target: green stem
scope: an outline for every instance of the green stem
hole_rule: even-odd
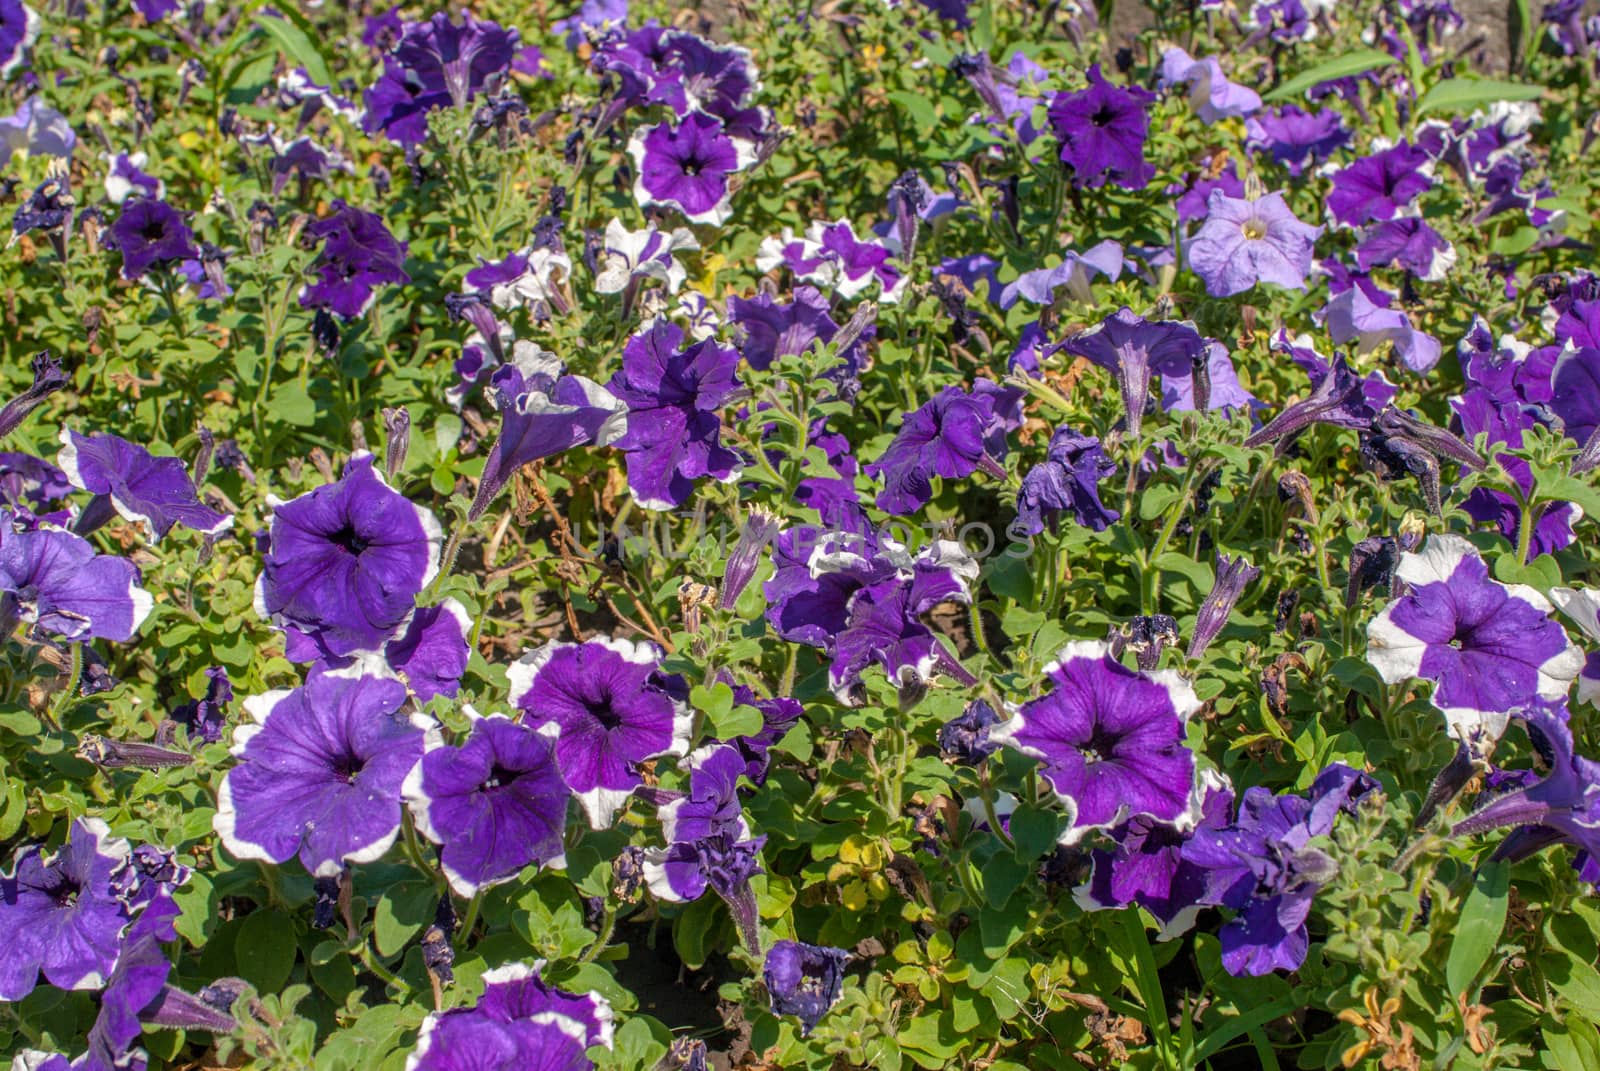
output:
[[[81,643],[72,643],[71,648],[71,656],[64,686],[53,701],[50,710],[50,721],[57,726],[61,725],[65,713],[75,698],[83,667],[83,652]]]
[[[483,891],[479,890],[470,900],[465,914],[457,931],[456,942],[458,947],[464,949],[476,925],[479,915],[483,898]]]
[[[1531,549],[1532,535],[1549,503],[1542,502],[1535,504],[1524,504],[1518,528],[1518,539],[1515,559],[1519,565],[1527,565]]]
[[[578,959],[579,965],[591,962],[599,956],[608,946],[615,929],[617,913],[615,906],[608,897],[606,905],[601,928],[595,940]]]
[[[382,965],[373,954],[370,945],[363,939],[357,950],[357,956],[366,969],[386,984],[398,990],[402,999],[409,996],[412,986]]]

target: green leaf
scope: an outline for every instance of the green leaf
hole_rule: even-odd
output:
[[[1014,840],[1017,860],[1029,862],[1039,859],[1053,848],[1060,833],[1061,819],[1059,812],[1025,805],[1015,810],[1010,819],[1009,831]]]
[[[1270,102],[1290,98],[1323,82],[1352,76],[1393,64],[1395,59],[1386,52],[1374,49],[1362,49],[1332,59],[1312,67],[1290,79],[1271,92],[1263,95],[1264,100]]]
[[[888,98],[898,104],[907,111],[915,124],[925,132],[929,132],[939,126],[939,118],[932,100],[925,94],[906,91],[897,91],[887,94]]]
[[[313,41],[303,29],[287,18],[258,14],[256,22],[296,64],[303,67],[315,82],[324,86],[333,86],[333,81],[325,60]]]
[[[289,424],[304,427],[312,426],[316,421],[316,406],[304,387],[297,382],[290,382],[275,387],[272,392],[269,405],[271,412]]]
[[[1527,101],[1539,99],[1545,93],[1542,86],[1506,81],[1469,78],[1451,78],[1436,84],[1427,91],[1417,105],[1415,115],[1419,118],[1433,111],[1443,111],[1454,114],[1472,111],[1500,101]]]
[[[1504,927],[1508,904],[1509,868],[1506,864],[1491,862],[1481,867],[1475,876],[1473,886],[1465,899],[1449,952],[1446,967],[1446,980],[1451,995],[1468,994],[1468,990],[1492,955]]]
[[[984,892],[989,904],[996,909],[1004,908],[1015,891],[1032,872],[1031,865],[1020,862],[1014,857],[1000,851],[992,857],[982,870]]]
[[[261,910],[248,915],[241,923],[235,939],[234,952],[239,974],[263,993],[277,993],[287,982],[295,962],[297,951],[296,943],[287,937],[293,933],[294,921],[288,914],[274,910]]]
[[[375,941],[379,954],[386,958],[396,956],[432,918],[437,904],[438,894],[432,883],[420,881],[399,882],[385,890],[374,911],[373,928]]]
[[[718,921],[716,906],[720,901],[714,896],[703,896],[690,904],[676,920],[673,926],[673,941],[681,960],[690,970],[698,970],[705,962],[709,951],[710,939]]]

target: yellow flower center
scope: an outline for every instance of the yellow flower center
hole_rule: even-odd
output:
[[[1264,222],[1254,217],[1242,223],[1241,230],[1246,239],[1259,240],[1266,236],[1267,228]]]

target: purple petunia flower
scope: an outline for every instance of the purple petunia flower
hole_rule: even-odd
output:
[[[1310,396],[1289,406],[1245,441],[1248,448],[1279,440],[1288,440],[1314,423],[1325,423],[1344,428],[1363,429],[1368,427],[1381,409],[1392,401],[1397,392],[1379,373],[1357,378],[1342,353],[1336,353],[1331,363],[1316,352],[1308,335],[1292,337],[1281,329],[1271,343],[1273,351],[1286,353],[1310,377],[1312,389]]]
[[[1073,845],[1093,830],[1108,828],[1134,816],[1144,815],[1190,829],[1199,814],[1193,791],[1196,773],[1194,757],[1185,744],[1185,723],[1200,706],[1191,686],[1174,671],[1135,672],[1111,658],[1106,643],[1090,641],[1069,643],[1043,673],[1056,687],[1048,694],[1017,707],[1009,720],[991,730],[990,739],[1041,761],[1043,774],[1066,809],[1069,821],[1061,843]]]
[[[809,1036],[817,1023],[838,1000],[842,991],[844,970],[850,956],[846,950],[824,946],[817,946],[791,940],[779,940],[768,950],[763,966],[763,980],[768,992],[773,1012],[778,1015],[794,1015],[800,1020],[802,1036]]]
[[[664,283],[668,292],[675,294],[687,279],[687,272],[675,257],[676,252],[699,250],[699,243],[690,230],[681,227],[668,232],[649,226],[639,231],[629,231],[614,217],[608,224],[598,255],[595,290],[600,293],[617,293],[625,291],[642,279],[653,278]]]
[[[1190,323],[1175,321],[1151,321],[1137,315],[1125,306],[1095,327],[1066,341],[1061,348],[1112,372],[1116,376],[1123,401],[1127,429],[1130,435],[1137,435],[1141,428],[1152,375],[1187,377],[1191,375],[1195,359],[1205,352],[1205,342]]]
[[[1074,899],[1085,910],[1118,909],[1134,903],[1150,912],[1161,925],[1157,940],[1173,940],[1190,930],[1204,906],[1208,870],[1183,858],[1183,845],[1200,830],[1218,830],[1228,825],[1235,794],[1225,776],[1208,770],[1202,772],[1194,790],[1200,795],[1196,830],[1190,833],[1146,816],[1134,817],[1110,833],[1114,848],[1096,848],[1091,854],[1092,871],[1089,880],[1074,890]]]
[[[39,19],[36,13],[18,0],[0,0],[0,77],[9,77],[24,61],[25,55],[36,39],[39,31]]]
[[[1277,162],[1286,166],[1292,176],[1299,178],[1306,168],[1327,157],[1350,141],[1350,131],[1344,127],[1342,115],[1332,108],[1309,114],[1295,105],[1286,105],[1274,111],[1261,112],[1246,121],[1247,147],[1256,151],[1265,150]]]
[[[1436,682],[1431,701],[1448,720],[1452,736],[1477,749],[1501,737],[1510,715],[1540,699],[1560,699],[1583,667],[1585,657],[1550,616],[1552,604],[1527,585],[1504,585],[1490,578],[1486,564],[1472,545],[1458,535],[1432,535],[1421,553],[1403,553],[1395,575],[1411,587],[1369,624],[1367,657],[1387,683],[1397,683],[1419,678]]]
[[[613,25],[620,26],[626,22],[629,11],[629,0],[584,0],[577,11],[569,17],[557,20],[551,24],[551,31],[564,35],[565,44],[569,50],[576,50],[590,31],[603,30]]]
[[[219,742],[227,724],[226,707],[234,701],[234,689],[225,667],[213,666],[205,671],[207,689],[204,698],[183,703],[171,712],[172,721],[187,728],[191,740],[198,740],[209,744]]]
[[[1377,786],[1369,776],[1337,763],[1320,772],[1307,796],[1275,795],[1259,785],[1244,792],[1234,823],[1221,828],[1203,826],[1180,848],[1183,862],[1204,869],[1206,889],[1200,902],[1228,907],[1237,913],[1219,932],[1224,969],[1235,975],[1263,975],[1277,969],[1294,970],[1302,964],[1308,949],[1309,937],[1305,923],[1318,889],[1337,874],[1338,863],[1311,842],[1330,833],[1339,812],[1352,812],[1357,802]]]
[[[569,792],[557,769],[550,738],[500,715],[473,718],[471,734],[460,747],[441,747],[427,753],[406,779],[402,790],[420,834],[441,847],[441,866],[454,891],[465,898],[482,889],[512,880],[528,865],[565,868],[563,836]]]
[[[816,342],[829,343],[840,329],[829,313],[829,303],[815,287],[803,285],[795,288],[792,300],[782,304],[763,292],[750,299],[735,296],[728,299],[729,320],[742,329],[744,336],[739,348],[747,363],[754,369],[765,370],[778,358],[805,353]]]
[[[138,199],[123,209],[107,233],[107,244],[121,252],[123,257],[122,278],[132,281],[138,280],[154,266],[198,257],[199,251],[192,232],[176,209],[163,201],[148,197]]]
[[[74,820],[68,842],[50,856],[37,844],[18,851],[10,877],[0,875],[0,923],[9,932],[9,952],[0,962],[0,1000],[19,1001],[34,990],[40,973],[51,984],[62,989],[99,989],[112,973],[131,911],[114,886],[113,876],[126,865],[130,850],[127,840],[111,837],[106,823],[94,817]]]
[[[700,112],[691,112],[676,125],[663,123],[633,136],[628,150],[636,169],[634,196],[640,206],[665,205],[677,208],[692,223],[724,224],[731,214],[729,176],[755,164],[755,145],[743,138],[730,136],[719,119]]]
[[[438,728],[423,715],[402,715],[407,698],[405,687],[392,680],[313,669],[303,686],[252,697],[243,704],[257,724],[236,728],[231,753],[239,762],[223,777],[213,827],[231,854],[240,859],[282,863],[296,856],[314,877],[336,877],[346,865],[379,860],[393,844],[400,830],[403,781],[427,751],[439,745]]]
[[[143,447],[111,434],[81,435],[63,427],[60,434],[62,448],[56,461],[74,486],[104,499],[126,520],[146,525],[154,542],[158,542],[177,524],[206,535],[215,535],[231,527],[234,518],[201,504],[195,485],[181,460],[170,457],[157,458]],[[92,503],[86,513],[96,509]]]
[[[484,992],[474,1007],[431,1012],[423,1021],[415,1049],[407,1058],[404,1071],[587,1071],[594,1066],[584,1052],[594,1046],[614,1047],[614,1015],[608,1001],[596,992],[578,995],[548,986],[540,977],[543,961],[530,964],[508,964],[483,973]]]
[[[1148,110],[1156,96],[1138,87],[1122,88],[1111,84],[1102,77],[1098,63],[1087,71],[1088,87],[1083,90],[1057,93],[1051,100],[1048,111],[1050,122],[1060,142],[1060,159],[1071,171],[1076,185],[1099,188],[1109,182],[1130,190],[1144,189],[1156,171],[1143,157],[1149,123]]]
[[[1356,264],[1364,273],[1393,263],[1422,281],[1429,282],[1442,281],[1457,261],[1454,247],[1428,223],[1417,217],[1401,217],[1377,224],[1355,249]]]
[[[86,540],[70,532],[48,526],[18,531],[14,514],[0,510],[0,615],[13,622],[19,618],[66,639],[80,641],[98,637],[128,643],[152,610],[155,600],[140,585],[139,569],[122,557],[98,554]]]
[[[736,737],[730,741],[739,751],[745,761],[744,775],[756,786],[762,786],[766,781],[771,762],[770,750],[799,722],[804,712],[803,705],[797,700],[786,697],[761,698],[750,688],[740,685],[733,685],[734,705],[749,705],[760,711],[763,721],[762,729],[752,735]]]
[[[990,740],[991,729],[1001,721],[990,704],[980,698],[968,704],[960,715],[941,725],[938,735],[940,749],[947,759],[975,767],[999,749],[1000,745]]]
[[[296,629],[311,636],[330,653],[339,656],[379,649],[413,611],[415,599],[437,573],[442,530],[434,514],[391,489],[375,469],[373,456],[361,452],[350,459],[340,480],[273,507],[268,549],[256,591],[256,610],[279,626]]]
[[[1565,434],[1581,445],[1587,443],[1600,427],[1600,347],[1575,345],[1570,339],[1561,352],[1552,372],[1549,405],[1551,412],[1562,421]]]
[[[568,304],[562,285],[572,274],[572,261],[560,248],[550,246],[530,247],[515,251],[499,261],[480,260],[479,266],[467,272],[463,282],[463,294],[477,294],[495,308],[508,311],[523,308],[538,310],[545,304],[563,312]],[[483,331],[486,341],[492,341],[493,332]]]
[[[348,205],[341,200],[334,200],[333,215],[306,225],[306,237],[323,243],[314,267],[318,279],[302,289],[299,299],[302,308],[323,309],[347,319],[359,317],[370,307],[379,286],[388,283],[402,285],[411,281],[404,267],[408,245],[395,239],[378,215]]]
[[[1242,556],[1231,558],[1219,553],[1216,559],[1216,574],[1213,587],[1198,611],[1186,657],[1192,660],[1200,658],[1206,649],[1220,632],[1246,587],[1260,575],[1261,571]]]
[[[694,481],[707,475],[725,482],[736,477],[744,458],[720,443],[721,423],[716,411],[738,391],[738,352],[707,339],[680,350],[684,331],[668,321],[658,320],[630,339],[624,350],[622,367],[607,384],[609,392],[628,406],[626,431],[612,444],[627,454],[628,485],[640,507],[661,511],[681,504],[692,495]]]
[[[31,156],[51,156],[69,161],[78,139],[65,115],[50,106],[37,96],[30,96],[18,108],[17,112],[7,117],[0,117],[0,167],[7,166],[16,153],[25,151]]]
[[[1216,56],[1196,60],[1180,47],[1168,47],[1161,56],[1161,82],[1168,87],[1187,84],[1191,105],[1202,122],[1210,124],[1223,118],[1248,116],[1262,107],[1261,98],[1255,91],[1228,80]]]
[[[1029,536],[1039,534],[1062,513],[1070,511],[1076,523],[1095,531],[1102,531],[1120,518],[1120,513],[1105,506],[1099,499],[1098,483],[1115,472],[1116,465],[1105,453],[1098,438],[1082,435],[1063,425],[1052,434],[1045,460],[1035,466],[1023,477],[1017,498],[1017,518],[1010,528],[1011,532]]]
[[[993,390],[967,390],[952,385],[902,419],[901,429],[877,461],[866,466],[867,475],[883,480],[884,486],[876,498],[879,508],[896,514],[913,514],[933,499],[932,476],[947,479],[965,478],[980,469],[1000,479],[1006,475],[999,461],[1006,456],[1008,416],[999,410],[1006,398]]]
[[[621,438],[631,421],[622,402],[604,387],[582,376],[556,374],[555,378],[543,370],[526,369],[510,363],[494,374],[490,384],[501,415],[502,430],[485,464],[468,517],[469,521],[480,517],[517,471],[526,465],[588,443],[608,446]]]
[[[618,639],[601,639],[577,643],[551,642],[527,654],[509,668],[511,702],[522,710],[524,723],[554,739],[554,756],[564,781],[583,806],[593,829],[605,828],[641,782],[636,764],[666,755],[685,755],[693,717],[686,704],[675,694],[676,680],[664,677],[659,670],[660,653],[653,645]]]
[[[788,227],[781,238],[769,237],[762,241],[755,260],[758,271],[767,272],[786,266],[796,278],[835,292],[840,298],[855,298],[874,285],[880,289],[880,301],[891,304],[900,300],[907,281],[906,277],[891,261],[898,251],[898,242],[888,244],[873,237],[858,238],[849,219],[842,219],[832,222],[812,221],[803,238],[796,238]]]
[[[418,145],[428,137],[427,113],[436,108],[461,107],[477,96],[491,91],[510,69],[520,40],[517,32],[462,11],[462,24],[454,24],[447,13],[442,12],[425,21],[400,23],[400,34],[392,52],[385,56],[383,74],[365,94],[366,109],[361,126],[368,134],[380,131],[393,140],[408,147]]]
[[[1312,260],[1313,244],[1323,229],[1304,224],[1294,216],[1279,192],[1268,193],[1256,199],[1230,197],[1220,191],[1211,192],[1206,220],[1187,249],[1188,265],[1204,282],[1211,297],[1224,297],[1242,293],[1263,282],[1303,291]]]
[[[1433,186],[1432,163],[1425,152],[1404,141],[1391,148],[1371,154],[1332,174],[1332,188],[1327,201],[1329,213],[1336,222],[1349,226],[1357,226],[1363,223],[1393,219],[1420,194]]]

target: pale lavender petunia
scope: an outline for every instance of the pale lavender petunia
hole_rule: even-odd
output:
[[[1187,85],[1190,103],[1203,123],[1212,124],[1223,118],[1248,116],[1262,107],[1261,97],[1253,90],[1229,80],[1215,55],[1196,60],[1180,47],[1168,47],[1161,56],[1161,82],[1167,86]]]
[[[1551,602],[1527,585],[1507,585],[1490,578],[1487,566],[1474,547],[1459,535],[1433,534],[1420,553],[1403,553],[1395,575],[1410,588],[1370,623],[1367,658],[1389,684],[1425,678],[1435,683],[1431,701],[1445,716],[1452,734],[1469,747],[1482,748],[1501,736],[1512,713],[1538,700],[1562,698],[1583,666],[1585,657],[1551,616]]]
[[[298,856],[308,872],[319,878],[336,877],[347,865],[376,861],[392,847],[401,825],[402,783],[427,750],[439,745],[438,728],[422,714],[405,715],[406,689],[396,681],[344,672],[314,669],[302,687],[256,695],[243,704],[256,723],[235,729],[232,755],[239,761],[223,778],[213,826],[226,847],[236,858],[281,863]]]
[[[1407,368],[1418,373],[1425,373],[1437,363],[1442,352],[1440,344],[1435,337],[1414,327],[1408,315],[1402,310],[1380,306],[1373,301],[1364,287],[1354,286],[1332,297],[1323,311],[1328,332],[1336,345],[1355,341],[1358,353],[1368,353],[1386,341],[1392,343],[1396,354]]]
[[[1009,720],[991,730],[990,739],[1041,760],[1044,778],[1064,805],[1069,819],[1061,843],[1076,844],[1092,831],[1111,827],[1131,817],[1144,815],[1188,829],[1198,816],[1194,790],[1196,763],[1185,742],[1185,724],[1201,705],[1189,683],[1172,671],[1133,672],[1111,658],[1103,642],[1075,642],[1067,645],[1043,672],[1053,690],[1016,708]]]
[[[1003,288],[998,302],[1002,309],[1009,309],[1021,299],[1037,305],[1050,305],[1055,301],[1057,291],[1064,287],[1072,300],[1091,304],[1094,298],[1089,285],[1098,276],[1114,282],[1122,273],[1124,260],[1122,245],[1114,240],[1106,240],[1081,253],[1066,251],[1059,266],[1024,273]]]
[[[1230,197],[1220,191],[1212,191],[1207,218],[1188,248],[1188,267],[1203,279],[1211,297],[1224,297],[1244,292],[1263,282],[1294,289],[1305,289],[1307,274],[1311,266],[1313,244],[1323,229],[1304,224],[1293,215],[1280,192],[1267,193],[1256,199]]]

